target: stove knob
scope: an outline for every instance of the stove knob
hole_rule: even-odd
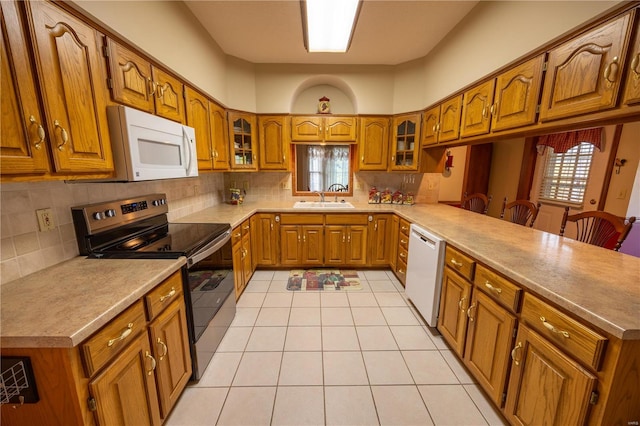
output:
[[[106,217],[115,217],[116,215],[116,210],[112,209],[109,209],[104,212]]]
[[[100,220],[105,219],[105,214],[102,212],[96,212],[91,216],[96,220]]]

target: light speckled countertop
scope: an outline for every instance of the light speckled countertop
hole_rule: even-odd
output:
[[[546,298],[606,332],[621,339],[640,339],[640,258],[589,245],[487,216],[440,204],[425,204],[409,206],[377,205],[354,203],[355,209],[292,209],[292,203],[272,202],[248,202],[239,206],[221,205],[209,208],[177,220],[181,222],[228,222],[236,226],[256,212],[302,213],[307,212],[394,212],[442,237],[448,242],[533,292]]]
[[[0,286],[0,324],[1,328],[0,346],[6,348],[49,347],[71,347],[76,346],[186,263],[184,256],[176,260],[156,259],[152,260],[140,259],[129,260],[117,259],[88,259],[84,257],[78,257]]]

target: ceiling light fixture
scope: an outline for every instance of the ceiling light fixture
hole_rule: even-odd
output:
[[[308,52],[326,52],[343,53],[347,51],[350,45],[360,8],[361,0],[301,0],[301,6],[305,47]]]

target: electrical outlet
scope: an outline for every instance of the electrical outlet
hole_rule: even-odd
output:
[[[627,193],[626,189],[620,189],[617,195],[617,199],[625,199],[627,194]]]
[[[49,208],[42,209],[36,210],[36,214],[38,219],[39,228],[41,232],[51,231],[55,229],[55,224],[52,210]]]

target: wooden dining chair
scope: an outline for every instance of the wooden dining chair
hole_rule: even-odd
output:
[[[492,198],[492,196],[487,197],[485,194],[480,193],[476,193],[469,195],[465,192],[463,198],[461,205],[462,208],[471,211],[482,214],[486,214],[488,210],[489,204]]]
[[[537,205],[527,200],[516,200],[507,204],[507,197],[504,197],[500,218],[504,219],[505,214],[508,210],[508,218],[511,222],[525,226],[533,227],[534,223],[536,219],[541,205],[539,201]]]
[[[588,211],[569,216],[569,207],[566,206],[561,225],[560,236],[564,235],[565,229],[567,222],[575,222],[577,227],[576,240],[601,247],[609,248],[618,251],[629,233],[636,218],[632,216],[627,220],[624,218],[602,211]],[[613,241],[617,242],[613,246]]]

